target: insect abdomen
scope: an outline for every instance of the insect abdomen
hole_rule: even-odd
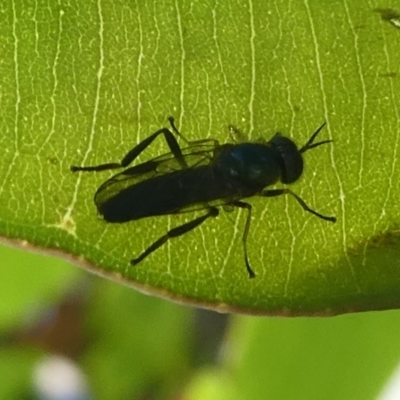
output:
[[[233,186],[224,180],[218,179],[210,166],[204,166],[196,168],[178,171],[154,177],[131,186],[123,190],[107,200],[103,203],[97,205],[99,213],[109,222],[121,223],[152,216],[171,214],[180,212],[184,209],[198,204],[205,208],[204,204],[212,201],[231,197],[237,194],[239,188]]]

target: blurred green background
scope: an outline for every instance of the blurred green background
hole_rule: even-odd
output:
[[[116,2],[112,1],[8,2],[0,3],[0,68],[2,77],[0,95],[3,188],[1,221],[4,237],[22,239],[43,247],[71,249],[74,255],[87,255],[74,240],[74,219],[66,219],[76,186],[67,168],[76,160],[123,154],[134,133],[143,138],[173,111],[188,131],[206,135],[227,123],[239,122],[243,130],[256,136],[258,129],[290,128],[296,134],[325,117],[335,136],[335,171],[343,167],[343,180],[310,179],[309,192],[314,205],[323,203],[322,188],[329,194],[324,203],[328,210],[335,199],[347,200],[342,212],[348,218],[340,233],[347,241],[325,240],[325,246],[339,244],[341,251],[360,254],[357,279],[385,299],[398,296],[398,149],[399,115],[398,104],[399,44],[398,18],[379,8],[399,6],[393,0],[386,3],[316,1],[295,2],[176,2]],[[400,360],[399,341],[400,313],[396,311],[347,315],[331,318],[262,318],[220,314],[179,305],[142,294],[90,274],[57,258],[0,247],[0,380],[0,399],[84,400],[89,399],[197,399],[349,400],[390,399],[381,395]],[[349,280],[347,259],[342,279],[331,279],[338,269],[315,266],[316,275],[302,269],[305,259],[314,260],[318,245],[307,247],[283,226],[282,235],[262,246],[254,242],[263,262],[283,239],[298,243],[298,275],[312,286],[301,286],[301,293],[342,289]],[[83,200],[77,202],[80,221],[92,228],[92,243],[103,239],[91,203],[95,182],[78,191]],[[126,226],[119,232],[124,248],[114,248],[119,236],[105,235],[111,252],[135,254],[131,246],[143,245],[124,236],[131,228]],[[273,287],[279,274],[286,278],[288,269],[281,269],[266,283]],[[274,213],[272,208],[260,223],[264,227]],[[157,270],[143,270],[143,278],[151,274],[158,280]],[[210,237],[224,258],[226,250]],[[226,279],[226,293],[236,288]],[[374,290],[381,279],[386,290]],[[315,283],[315,276],[322,277],[324,287]],[[208,282],[196,276],[193,284]],[[243,271],[235,282],[241,284]],[[323,254],[316,259],[325,262]]]
[[[2,298],[0,305],[1,339],[0,360],[0,399],[21,399],[44,398],[43,389],[46,379],[38,380],[38,373],[50,356],[61,356],[75,364],[87,385],[85,390],[71,399],[275,399],[320,399],[361,400],[376,399],[393,373],[400,358],[399,328],[400,324],[400,312],[394,311],[347,315],[330,318],[262,318],[225,315],[183,306],[145,295],[89,274],[63,261],[47,256],[29,253],[1,246],[0,251],[2,263],[0,283]],[[57,380],[62,383],[66,375],[61,373]]]

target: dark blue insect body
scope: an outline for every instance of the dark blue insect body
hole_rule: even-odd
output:
[[[131,260],[132,266],[137,264],[171,238],[182,235],[197,227],[207,219],[219,215],[219,206],[230,206],[247,209],[248,213],[243,238],[245,264],[250,277],[256,277],[248,262],[247,249],[247,238],[250,226],[252,205],[241,200],[255,196],[271,197],[286,194],[292,195],[305,210],[323,219],[334,222],[335,218],[322,215],[309,208],[303,200],[289,189],[267,189],[275,183],[291,184],[299,179],[303,171],[303,152],[331,141],[329,140],[312,143],[325,124],[320,127],[300,150],[291,139],[277,134],[267,143],[247,143],[219,145],[216,140],[187,141],[175,127],[173,118],[169,118],[172,132],[167,128],[162,128],[134,147],[120,162],[88,167],[71,167],[71,171],[98,171],[121,168],[127,168],[103,183],[96,192],[94,200],[99,212],[107,222],[122,223],[148,217],[189,212],[197,210],[208,210],[205,214],[171,230],[161,237],[144,251],[138,258]],[[128,167],[160,134],[164,135],[171,152],[167,154],[128,168]],[[181,149],[173,133],[189,144],[187,148]]]

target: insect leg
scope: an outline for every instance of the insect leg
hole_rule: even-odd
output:
[[[194,229],[203,223],[207,219],[210,217],[214,217],[218,216],[219,212],[217,208],[211,207],[208,212],[208,213],[193,220],[170,230],[164,235],[157,240],[151,245],[138,257],[130,261],[131,265],[134,266],[141,262],[145,258],[160,247],[170,239],[180,236]]]
[[[242,208],[247,209],[248,213],[247,215],[246,222],[242,238],[243,246],[244,250],[245,262],[246,268],[248,272],[250,278],[255,278],[256,275],[250,266],[248,259],[247,250],[247,239],[250,227],[252,206],[249,204],[245,202],[240,201],[236,201],[229,204],[231,205],[240,208]]]
[[[173,133],[167,128],[162,128],[151,135],[145,139],[127,153],[123,158],[120,163],[108,163],[95,166],[79,167],[81,166],[71,166],[70,168],[72,172],[81,171],[101,171],[113,169],[124,168],[133,162],[158,136],[162,134],[164,136],[169,148],[174,155],[176,157],[182,168],[187,168],[187,164],[184,158],[180,147]]]
[[[175,125],[174,118],[169,116],[168,120],[170,123],[172,129],[175,133],[178,136],[190,146],[201,145],[211,142],[213,143],[214,147],[218,147],[220,145],[219,144],[218,140],[214,139],[204,139],[192,141],[187,140],[180,132],[176,127]]]
[[[234,142],[246,142],[248,139],[242,132],[240,129],[235,126],[231,125],[228,125],[228,130],[231,137]]]
[[[322,219],[332,222],[336,222],[336,217],[331,217],[325,216],[311,209],[299,196],[289,189],[285,188],[283,189],[269,190],[265,190],[260,193],[261,196],[268,197],[273,197],[281,195],[288,194],[292,195],[304,210],[313,214]]]

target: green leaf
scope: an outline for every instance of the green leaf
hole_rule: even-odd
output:
[[[191,340],[193,317],[190,309],[144,296],[120,286],[107,284],[101,284],[94,287],[95,291],[88,304],[86,325],[90,344],[82,357],[85,369],[91,383],[95,398],[127,398],[127,392],[133,398],[143,398],[147,392],[157,393],[156,398],[172,398],[171,394],[175,393],[191,370],[190,363],[193,347]]]
[[[186,1],[157,3],[133,2],[123,5],[108,1],[93,3],[51,3],[40,1],[31,6],[19,1],[0,6],[1,92],[0,101],[3,156],[0,165],[0,235],[63,255],[69,254],[78,263],[99,274],[149,292],[219,310],[261,314],[325,314],[398,307],[400,300],[399,214],[398,197],[400,109],[398,76],[400,32],[395,24],[361,0],[348,3],[311,0],[291,4],[270,2],[195,4]],[[252,198],[253,216],[248,242],[249,258],[258,277],[250,281],[245,271],[241,239],[245,220],[245,212],[222,213],[183,237],[172,240],[134,268],[128,263],[169,229],[194,218],[193,214],[149,218],[121,225],[108,224],[98,218],[92,199],[97,187],[112,173],[70,173],[70,166],[118,162],[133,146],[167,123],[167,116],[173,115],[181,132],[191,140],[213,137],[223,143],[229,140],[227,125],[236,125],[251,140],[268,139],[278,130],[302,145],[322,122],[328,122],[320,137],[335,142],[306,153],[306,168],[301,180],[290,187],[316,211],[339,218],[335,225],[303,212],[293,198]],[[146,160],[169,151],[161,137],[150,146],[139,160]]]
[[[3,398],[29,398],[29,395],[32,391],[33,371],[35,367],[37,368],[38,363],[43,356],[42,352],[29,348],[2,348],[0,350],[0,354],[2,362],[0,364],[0,373],[2,377],[2,385],[0,385],[0,396]]]
[[[373,313],[354,315],[347,315],[339,318],[323,319],[300,318],[296,319],[236,319],[226,347],[226,355],[220,375],[225,371],[229,371],[234,378],[230,383],[236,394],[235,399],[249,398],[254,399],[260,398],[309,400],[318,399],[335,400],[344,399],[365,400],[383,398],[380,394],[398,365],[400,353],[397,347],[398,340],[397,333],[400,320],[398,311],[383,313]]]
[[[4,246],[0,246],[0,257],[2,264],[0,271],[0,292],[6,301],[0,302],[0,330],[6,330],[17,323],[22,320],[26,324],[31,323],[33,319],[38,317],[38,313],[45,308],[49,308],[50,305],[60,300],[72,283],[77,280],[80,271],[68,268],[68,264],[61,260],[57,260],[41,255],[18,252],[13,249]]]

